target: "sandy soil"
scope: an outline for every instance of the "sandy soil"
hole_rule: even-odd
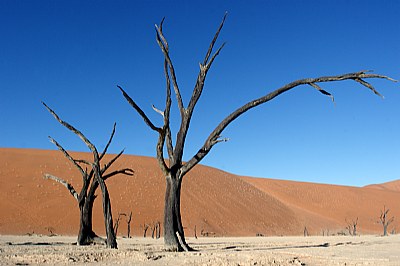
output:
[[[265,236],[302,235],[305,227],[311,235],[346,233],[346,220],[351,221],[359,217],[357,229],[359,234],[382,234],[382,226],[378,223],[380,212],[385,204],[390,210],[390,215],[396,218],[389,228],[389,232],[396,231],[400,228],[400,209],[397,205],[400,201],[400,181],[393,182],[362,188],[288,181],[261,178],[241,177],[209,167],[198,165],[183,180],[181,212],[186,236],[193,237],[196,229],[199,236],[201,232],[216,236],[255,236],[260,233]],[[47,235],[53,233],[60,235],[76,235],[79,227],[79,211],[76,201],[63,186],[50,180],[43,180],[43,173],[50,173],[65,179],[79,191],[82,181],[79,173],[64,157],[58,150],[12,149],[0,148],[0,235],[23,235],[30,233]],[[158,221],[163,222],[163,207],[165,180],[154,158],[124,155],[114,165],[118,168],[131,167],[135,172],[134,176],[116,176],[107,181],[111,198],[114,220],[121,213],[132,212],[131,235],[142,236],[144,224],[153,224]],[[96,200],[93,216],[95,233],[104,234],[104,227],[101,200]],[[118,231],[119,236],[127,236],[127,224],[123,219]],[[75,158],[90,159],[91,154],[70,152]]]
[[[33,236],[0,236],[0,265],[70,264],[77,265],[92,263],[104,265],[112,265],[116,264],[123,265],[399,265],[400,257],[400,235],[386,237],[372,236],[360,236],[352,237],[348,236],[310,237],[266,237],[234,238],[189,238],[187,242],[198,251],[187,253],[173,253],[163,251],[163,239],[139,238],[133,238],[129,239],[123,238],[118,239],[119,250],[110,250],[101,245],[91,246],[75,246],[75,237],[49,236]]]

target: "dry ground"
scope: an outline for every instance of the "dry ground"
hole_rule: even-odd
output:
[[[89,263],[94,263],[104,265],[112,265],[116,264],[125,265],[400,265],[400,234],[387,237],[371,236],[362,236],[352,237],[348,236],[288,237],[275,237],[203,238],[195,239],[189,237],[188,242],[199,251],[187,253],[172,253],[163,251],[162,239],[156,240],[149,238],[133,238],[129,239],[123,238],[118,238],[119,250],[110,250],[101,245],[93,246],[75,246],[76,237],[56,236],[52,237],[36,235],[32,236],[0,236],[0,265],[7,265],[62,264],[81,265]]]

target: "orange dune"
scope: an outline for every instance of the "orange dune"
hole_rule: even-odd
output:
[[[396,207],[400,201],[400,181],[360,188],[237,176],[209,167],[198,165],[184,179],[182,187],[182,217],[187,236],[193,236],[195,228],[199,237],[202,233],[217,236],[253,236],[257,234],[268,235],[302,235],[306,226],[310,234],[317,235],[329,232],[330,234],[345,231],[346,219],[350,222],[358,217],[358,232],[364,234],[370,233],[379,234],[382,230],[378,223],[380,212],[385,204],[390,210],[389,214],[395,217],[395,221],[389,227],[389,231],[400,227],[400,209]],[[0,148],[0,234],[25,234],[29,233],[46,234],[52,232],[57,234],[72,235],[77,234],[79,223],[79,213],[77,203],[64,186],[43,178],[43,173],[50,173],[67,180],[79,191],[81,184],[81,177],[72,164],[67,161],[59,151]],[[152,224],[158,221],[162,223],[165,181],[155,159],[147,157],[124,155],[114,164],[114,169],[130,167],[136,172],[134,176],[115,176],[106,181],[110,192],[114,219],[121,213],[128,213],[132,211],[132,234],[143,235],[143,224]],[[96,201],[94,209],[94,230],[100,234],[104,234],[104,226],[101,205],[101,196]],[[126,235],[126,223],[123,217],[118,231],[118,235]],[[77,159],[90,159],[91,154],[70,152]],[[105,156],[106,161],[111,156]]]

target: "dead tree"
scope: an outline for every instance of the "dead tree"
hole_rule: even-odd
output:
[[[148,224],[144,224],[143,227],[143,237],[146,238],[147,231],[150,227],[150,225]]]
[[[80,159],[75,159],[55,140],[51,136],[49,138],[72,164],[76,167],[82,176],[82,180],[83,184],[80,192],[78,193],[71,184],[60,178],[50,174],[44,174],[45,179],[51,179],[64,185],[69,191],[73,197],[77,200],[80,211],[80,227],[78,235],[78,245],[86,245],[92,243],[97,236],[92,229],[92,214],[94,201],[96,197],[95,193],[99,185],[102,192],[103,211],[107,237],[106,243],[109,248],[117,248],[116,238],[114,232],[110,200],[108,191],[105,182],[109,178],[118,174],[133,175],[133,170],[128,168],[107,172],[111,166],[122,154],[123,150],[107,163],[102,166],[102,160],[106,153],[115,133],[116,124],[115,123],[110,138],[103,151],[99,154],[96,147],[78,130],[74,127],[60,118],[53,110],[44,103],[43,104],[52,115],[59,122],[65,127],[77,135],[87,146],[93,154],[93,162]]]
[[[153,223],[151,227],[152,231],[152,234],[151,236],[154,240],[155,236],[155,233],[157,228],[157,224]]]
[[[347,225],[346,227],[347,231],[348,229],[349,235],[356,236],[357,234],[358,217],[357,216],[356,220],[352,220],[350,223],[347,219],[345,220]]]
[[[130,226],[132,219],[132,212],[130,212],[129,216],[126,216],[127,228],[127,237],[130,238],[131,224]]]
[[[304,237],[310,236],[309,235],[309,233],[307,228],[305,225],[303,232]]]
[[[159,239],[160,238],[161,226],[161,225],[159,221],[158,220],[155,224],[155,235],[156,239]]]
[[[382,210],[381,209],[381,214],[379,220],[380,218],[380,224],[382,224],[383,228],[383,236],[387,236],[388,234],[387,229],[390,224],[394,221],[394,216],[390,218],[388,218],[388,215],[389,209],[386,209],[385,205],[382,212]]]
[[[118,216],[115,222],[114,227],[115,236],[117,236],[117,234],[119,226],[120,221],[122,216],[126,216],[126,214],[124,213],[118,213]]]
[[[156,126],[130,96],[118,85],[123,95],[129,103],[143,119],[150,129],[158,133],[158,139],[156,147],[158,163],[166,179],[166,186],[164,212],[164,242],[167,250],[182,251],[191,251],[185,240],[180,207],[182,181],[184,176],[208,154],[217,143],[224,142],[229,139],[221,138],[221,134],[228,125],[249,110],[267,102],[287,91],[302,85],[306,85],[328,96],[333,100],[333,96],[328,92],[322,89],[319,84],[329,82],[348,80],[353,80],[368,88],[376,94],[380,95],[366,79],[385,79],[395,81],[388,77],[363,71],[341,75],[302,79],[292,82],[261,97],[245,104],[230,114],[218,124],[205,141],[203,145],[194,156],[185,163],[183,161],[184,147],[190,124],[195,108],[202,94],[207,74],[215,59],[224,47],[224,42],[213,54],[214,46],[226,19],[226,13],[210,44],[204,59],[200,64],[200,70],[189,102],[186,106],[182,98],[175,71],[169,52],[169,46],[163,31],[163,19],[158,27],[156,24],[156,36],[157,42],[164,56],[164,72],[166,83],[166,92],[165,109],[161,110],[153,106],[154,110],[163,117],[163,126]],[[170,123],[171,99],[171,87],[172,85],[181,118],[178,132],[174,144],[172,136]],[[166,149],[168,158],[163,155]]]

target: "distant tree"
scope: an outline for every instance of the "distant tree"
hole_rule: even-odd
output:
[[[116,236],[114,232],[111,208],[111,204],[107,187],[105,181],[109,178],[118,174],[133,175],[133,169],[126,168],[106,173],[114,162],[122,155],[123,150],[107,163],[102,166],[102,161],[113,138],[115,131],[116,124],[114,124],[113,130],[109,140],[102,153],[99,154],[96,147],[78,130],[68,123],[60,119],[58,115],[44,103],[43,104],[46,108],[53,116],[53,117],[65,127],[74,133],[86,144],[93,154],[93,162],[80,159],[75,159],[55,140],[51,137],[49,137],[50,140],[78,170],[82,176],[82,187],[79,194],[72,185],[63,179],[50,174],[45,173],[44,178],[53,180],[60,183],[65,186],[73,197],[77,200],[80,211],[80,226],[77,241],[79,245],[86,245],[92,243],[97,236],[93,231],[92,226],[92,214],[94,201],[96,197],[95,193],[99,185],[102,191],[103,209],[107,238],[106,243],[109,248],[117,248]]]
[[[159,221],[155,222],[153,222],[152,227],[151,225],[152,233],[152,238],[160,239],[158,238],[160,238],[160,229],[161,231],[160,226],[161,226]]]
[[[169,52],[169,46],[163,32],[163,19],[158,27],[156,24],[156,36],[157,42],[164,56],[164,73],[166,81],[166,98],[165,107],[163,111],[153,106],[154,110],[163,117],[163,126],[156,126],[130,96],[118,85],[123,95],[129,103],[143,119],[146,124],[154,131],[158,133],[158,141],[156,147],[158,163],[166,179],[166,186],[164,210],[164,242],[167,250],[178,251],[188,251],[192,250],[185,240],[181,217],[180,205],[181,201],[181,188],[183,177],[208,154],[217,143],[224,142],[229,139],[221,138],[221,134],[228,125],[240,116],[251,109],[267,102],[282,94],[298,86],[305,85],[311,87],[328,96],[333,100],[333,96],[318,85],[320,83],[348,80],[353,80],[368,88],[376,94],[380,95],[366,79],[382,78],[395,81],[387,76],[369,73],[365,71],[340,75],[301,79],[290,83],[260,98],[248,102],[230,114],[218,124],[205,141],[203,145],[194,156],[185,163],[183,157],[185,144],[190,124],[196,105],[202,94],[207,74],[215,59],[224,47],[224,42],[212,55],[217,39],[226,19],[226,13],[209,46],[203,62],[199,65],[200,69],[189,103],[185,106],[182,98],[175,71]],[[172,84],[181,118],[179,129],[176,136],[175,143],[173,143],[170,123],[171,97],[171,82]],[[163,157],[166,149],[169,158]]]
[[[355,236],[357,235],[357,228],[358,222],[358,218],[357,216],[356,220],[352,220],[350,223],[346,218],[345,220],[347,225],[346,228],[348,231],[350,235]]]
[[[146,238],[147,232],[150,227],[150,225],[145,223],[143,226],[143,237]]]
[[[131,211],[129,215],[128,215],[125,213],[118,213],[118,216],[115,223],[114,228],[115,234],[117,237],[117,234],[119,226],[121,219],[122,216],[125,216],[127,225],[127,238],[130,238],[131,225],[130,224],[132,220],[132,213]]]
[[[114,233],[116,237],[117,235],[120,222],[122,216],[126,216],[126,214],[124,213],[118,213],[118,216],[114,224]]]
[[[387,236],[388,234],[387,229],[390,224],[394,221],[394,217],[389,218],[388,215],[389,209],[386,209],[385,205],[382,211],[381,209],[381,214],[379,220],[380,218],[380,224],[382,224],[383,228],[383,236]]]
[[[130,216],[126,215],[127,229],[127,237],[130,238],[131,236],[130,237],[131,228],[132,214],[132,210],[129,215]]]
[[[304,229],[303,234],[305,237],[309,236],[309,233],[307,228],[305,225]]]

